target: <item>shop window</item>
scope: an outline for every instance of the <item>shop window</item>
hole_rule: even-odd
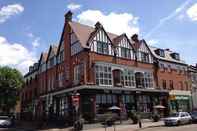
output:
[[[109,108],[115,105],[117,105],[117,97],[116,95],[108,94],[97,94],[96,97],[96,113],[99,114],[103,114],[109,111]]]
[[[96,84],[99,85],[112,85],[112,72],[111,67],[101,65],[97,65],[95,66],[95,70],[96,74],[95,72],[96,76]]]
[[[136,109],[135,104],[135,100],[133,95],[123,95],[122,98],[124,104],[127,111],[129,110],[132,111],[130,110],[135,111]]]
[[[150,112],[151,110],[151,104],[150,97],[145,95],[141,95],[137,98],[140,98],[138,99],[139,101],[139,105],[138,105],[140,113],[141,112]]]

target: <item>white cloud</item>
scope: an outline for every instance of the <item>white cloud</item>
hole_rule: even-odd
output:
[[[26,48],[21,44],[17,43],[10,43],[5,37],[1,36],[0,37],[0,65],[4,66],[7,65],[18,68],[22,73],[24,73],[28,71],[28,67],[34,63],[36,59],[34,52],[31,51]]]
[[[12,16],[22,13],[24,11],[24,7],[22,5],[18,4],[14,4],[10,5],[4,6],[0,8],[0,23],[3,23],[7,20]]]
[[[75,3],[71,3],[66,7],[69,9],[73,11],[81,8],[81,5]]]
[[[40,46],[40,39],[41,38],[37,37],[33,40],[32,45],[34,48],[35,48],[39,46]]]
[[[34,36],[34,34],[30,32],[31,33],[27,33],[27,36],[31,38],[35,37]]]
[[[104,14],[104,13],[98,10],[87,10],[85,11],[84,11],[80,14],[77,17],[79,22],[88,25],[93,26],[98,21],[103,25],[106,31],[111,32],[116,34],[120,34],[125,33],[130,36],[135,33],[139,33],[138,20],[140,19],[137,17],[133,16],[133,14],[127,13],[118,13],[112,12],[108,14]]]
[[[183,11],[189,4],[192,0],[187,0],[184,2],[177,8],[167,16],[162,18],[162,20],[161,18],[159,22],[154,28],[153,27],[151,31],[146,34],[145,38],[148,38],[149,37],[158,29],[164,24],[168,21],[175,17]]]
[[[197,21],[197,3],[193,4],[186,12],[186,13],[191,20],[193,21]]]
[[[148,41],[147,44],[150,45],[154,45],[158,43],[159,41],[155,39],[152,39]]]

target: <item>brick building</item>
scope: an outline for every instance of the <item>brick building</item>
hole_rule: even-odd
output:
[[[192,99],[192,105],[193,109],[197,109],[197,65],[195,66],[190,65],[188,68],[189,78],[190,78],[189,82],[191,87]]]
[[[171,112],[178,111],[190,111],[191,109],[191,96],[190,85],[189,81],[190,79],[188,75],[188,67],[186,63],[182,60],[181,59],[179,54],[170,50],[171,49],[162,49],[154,47],[150,47],[155,59],[155,71],[157,78],[157,88],[161,89],[162,90],[169,90],[169,104],[170,110]]]
[[[94,27],[88,26],[72,21],[72,13],[69,11],[65,16],[65,22],[59,44],[56,46],[50,46],[48,53],[42,53],[39,60],[29,71],[25,76],[26,82],[21,92],[22,112],[32,113],[33,118],[51,117],[51,113],[59,119],[71,119],[74,114],[74,108],[72,98],[73,93],[80,93],[79,111],[83,117],[95,119],[101,118],[105,112],[109,111],[109,107],[116,106],[120,107],[123,113],[130,111],[143,112],[145,117],[149,117],[154,110],[154,106],[158,105],[162,105],[166,107],[163,111],[164,114],[168,112],[168,100],[169,94],[177,99],[179,98],[174,95],[180,92],[184,94],[185,97],[181,96],[180,98],[186,98],[185,94],[190,95],[188,85],[186,85],[187,79],[185,72],[187,71],[182,68],[187,69],[187,65],[182,61],[174,58],[173,52],[168,51],[164,51],[170,59],[163,57],[160,58],[157,54],[156,48],[150,47],[147,44],[145,40],[139,40],[137,35],[133,35],[129,39],[126,34],[118,35],[107,32],[101,24],[97,22]],[[180,67],[180,71],[175,71],[173,67]],[[174,109],[173,100],[171,100],[170,103],[172,109]],[[186,82],[179,86],[178,87],[179,82]],[[163,80],[166,80],[166,86],[164,86]],[[177,80],[174,79],[176,76]]]

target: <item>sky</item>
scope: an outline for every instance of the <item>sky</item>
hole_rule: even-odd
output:
[[[64,19],[64,14],[70,9],[73,13],[73,21],[77,21],[84,24],[92,26],[98,21],[102,24],[106,31],[118,34],[126,33],[130,37],[135,33],[139,34],[140,39],[145,39],[149,45],[155,46],[161,48],[168,48],[176,52],[180,53],[181,58],[186,61],[186,63],[194,65],[197,61],[197,5],[197,0],[129,0],[63,0],[53,1],[45,0],[0,0],[0,66],[5,66],[7,65],[19,69],[23,74],[27,72],[29,66],[38,61],[40,55],[43,51],[47,52],[50,45],[59,43],[60,37],[63,29]]]

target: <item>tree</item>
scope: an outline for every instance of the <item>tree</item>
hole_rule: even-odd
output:
[[[19,91],[22,87],[23,83],[23,77],[21,73],[16,69],[14,69],[6,66],[4,67],[0,67],[0,110],[2,110],[4,114],[5,113],[9,113],[10,111],[10,109],[14,108],[18,99],[19,99],[19,94],[18,96]]]

